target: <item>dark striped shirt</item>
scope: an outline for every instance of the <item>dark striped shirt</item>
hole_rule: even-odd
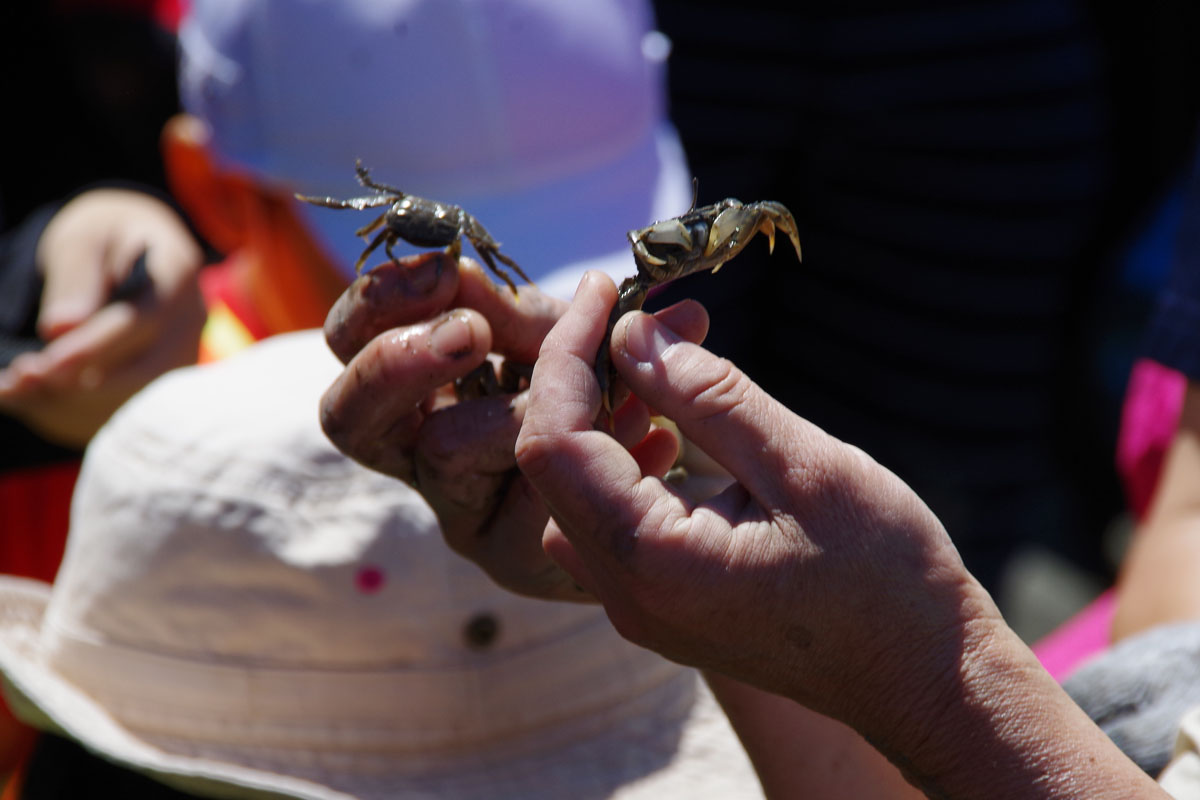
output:
[[[1085,353],[1080,324],[1098,278],[1112,176],[1109,106],[1098,39],[1079,3],[1063,0],[792,3],[788,12],[773,3],[659,0],[659,25],[674,43],[669,72],[671,111],[698,179],[701,204],[725,197],[780,200],[796,214],[806,261],[799,266],[786,245],[768,260],[765,244],[755,243],[715,276],[694,276],[662,293],[663,301],[697,296],[713,314],[709,347],[731,358],[792,409],[869,452],[921,492],[958,537],[1015,541],[1026,534],[1012,508],[1020,504],[1045,527],[1061,526],[1073,502],[1106,502],[1078,496],[1069,474],[1073,459],[1093,459],[1111,476],[1108,445],[1081,432]]]

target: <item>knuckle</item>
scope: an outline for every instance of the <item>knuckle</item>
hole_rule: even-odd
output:
[[[558,436],[527,430],[522,430],[516,441],[514,452],[517,465],[522,473],[532,482],[536,484],[553,467],[553,457]]]
[[[729,414],[749,398],[754,386],[748,376],[727,359],[716,359],[691,392],[686,408],[688,416],[697,421]]]

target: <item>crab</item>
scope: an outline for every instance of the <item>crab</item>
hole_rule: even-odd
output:
[[[616,322],[628,311],[640,309],[651,289],[681,277],[706,270],[714,272],[742,251],[755,234],[762,233],[768,237],[769,251],[773,253],[776,229],[788,236],[799,260],[802,256],[799,235],[793,215],[786,207],[776,201],[763,201],[744,204],[737,199],[727,198],[717,203],[697,208],[694,203],[687,213],[628,233],[638,274],[624,280],[618,288],[618,299],[609,316],[606,333],[596,357],[595,370],[600,386],[603,406],[611,427],[616,387],[616,373],[611,361],[609,341]]]
[[[320,197],[295,194],[298,200],[323,207],[361,210],[386,206],[387,210],[370,223],[354,232],[365,240],[373,233],[378,232],[368,243],[355,264],[356,271],[360,272],[368,256],[382,244],[389,258],[396,260],[392,248],[400,238],[418,247],[444,247],[455,259],[461,254],[461,240],[465,235],[491,271],[502,280],[516,296],[517,288],[510,275],[496,264],[498,260],[527,283],[532,283],[516,262],[500,252],[499,245],[477,219],[461,207],[408,194],[398,188],[377,182],[370,177],[368,169],[358,159],[355,166],[356,179],[363,187],[374,190],[375,194],[343,200],[330,197]]]

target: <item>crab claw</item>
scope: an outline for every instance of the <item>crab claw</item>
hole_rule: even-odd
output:
[[[749,206],[738,206],[723,209],[712,222],[703,254],[705,258],[711,257],[720,249],[727,250],[729,258],[741,249],[757,227],[759,214]],[[743,233],[747,227],[751,230],[743,239]]]
[[[769,249],[773,252],[776,228],[788,235],[800,259],[801,253],[798,231],[791,213],[781,204],[771,201],[729,207],[721,211],[712,223],[704,253],[709,258],[724,248],[727,261],[742,250],[755,233],[761,232],[768,237]]]
[[[751,207],[757,207],[763,216],[758,229],[768,235],[770,247],[773,253],[775,228],[788,235],[799,261],[803,260],[799,235],[793,215],[786,207],[776,201],[763,201],[755,204]]]

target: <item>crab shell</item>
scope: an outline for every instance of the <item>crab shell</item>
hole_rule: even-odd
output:
[[[627,233],[640,274],[648,288],[700,271],[717,269],[740,252],[754,235],[761,232],[768,237],[769,249],[773,252],[776,228],[785,233],[791,241],[800,260],[801,248],[794,218],[787,208],[778,202],[766,201],[744,204],[732,197],[718,203],[694,209],[679,217],[655,223],[649,227]]]

